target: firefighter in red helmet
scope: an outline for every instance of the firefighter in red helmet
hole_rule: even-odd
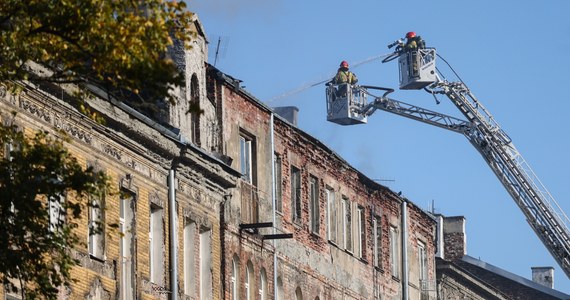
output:
[[[424,49],[425,47],[425,43],[421,37],[415,34],[417,33],[413,32],[408,32],[405,37],[407,41],[406,42],[403,48],[404,48],[405,51],[414,51],[418,49]]]
[[[338,97],[346,97],[347,89],[347,85],[351,85],[356,84],[358,80],[355,74],[349,71],[349,66],[348,62],[343,60],[340,64],[339,69],[338,67],[337,73],[330,83],[334,85],[339,85],[337,93]]]
[[[358,80],[355,74],[350,71],[349,70],[349,66],[348,62],[343,60],[340,64],[339,68],[338,68],[336,76],[333,78],[332,83],[335,84],[344,84],[342,83],[354,84],[358,82]]]

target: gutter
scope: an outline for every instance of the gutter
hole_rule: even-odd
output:
[[[402,287],[402,300],[409,300],[408,283],[409,279],[408,278],[408,260],[407,249],[408,243],[407,238],[408,240],[407,207],[407,200],[403,200],[401,205],[402,225],[401,223],[402,229]]]
[[[177,229],[176,204],[176,190],[175,171],[173,168],[169,170],[168,181],[168,188],[169,210],[170,243],[171,247],[170,248],[171,267],[170,278],[170,282],[171,300],[178,300],[178,261],[177,252],[178,248]]]
[[[275,155],[274,132],[274,113],[270,113],[270,133],[271,165],[271,169],[272,195],[271,193],[272,201],[272,210],[273,234],[276,234],[276,193],[275,170]],[[277,268],[278,261],[277,257],[276,240],[272,240],[274,250],[273,257],[273,273],[274,299],[277,299],[278,293],[278,288],[277,284],[278,278],[277,272],[278,266]]]

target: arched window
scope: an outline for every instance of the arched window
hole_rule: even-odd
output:
[[[260,287],[259,292],[260,296],[260,300],[267,300],[267,278],[265,269],[262,268],[260,274]]]
[[[246,270],[245,285],[244,283],[246,294],[246,299],[248,300],[252,300],[255,298],[254,293],[254,281],[253,266],[250,260],[247,264]]]
[[[190,87],[190,96],[189,107],[191,126],[191,137],[192,141],[195,145],[200,146],[200,112],[199,114],[200,106],[200,95],[198,79],[196,75],[197,74],[193,74],[191,78]]]
[[[230,289],[231,297],[230,299],[234,300],[238,300],[239,298],[239,262],[238,258],[234,256],[232,260],[232,265],[231,280]]]
[[[297,287],[296,291],[295,292],[295,299],[298,300],[303,300],[302,292],[300,287]]]
[[[276,299],[278,300],[282,300],[286,299],[283,297],[285,296],[284,293],[283,281],[282,281],[281,277],[278,277],[277,282],[277,292]]]

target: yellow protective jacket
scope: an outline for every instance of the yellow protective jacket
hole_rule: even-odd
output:
[[[339,69],[336,75],[333,79],[332,83],[335,84],[341,84],[345,83],[354,84],[358,82],[357,76],[353,73],[347,70],[343,70]]]

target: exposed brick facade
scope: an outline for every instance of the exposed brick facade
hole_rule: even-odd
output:
[[[208,65],[205,37],[200,24],[196,21],[197,43],[191,52],[177,53],[178,65],[186,71],[190,84],[179,91],[179,103],[164,114],[165,127],[153,122],[149,123],[127,107],[106,102],[103,94],[88,99],[90,106],[108,120],[107,126],[91,122],[60,99],[27,85],[20,95],[5,94],[0,101],[2,119],[8,118],[8,111],[17,110],[16,124],[28,130],[44,129],[57,136],[62,128],[72,139],[67,148],[85,165],[96,165],[111,177],[114,189],[130,193],[133,197],[133,226],[130,254],[125,258],[120,248],[123,233],[109,228],[105,231],[104,255],[98,258],[90,255],[86,244],[72,250],[80,265],[72,271],[75,282],[69,291],[62,291],[62,299],[119,299],[125,288],[121,283],[125,274],[125,259],[132,265],[134,299],[169,299],[170,292],[176,287],[178,299],[232,299],[234,291],[244,300],[248,289],[257,300],[262,289],[266,299],[293,299],[301,294],[303,299],[401,299],[405,289],[413,300],[422,297],[435,298],[435,289],[429,289],[435,280],[435,220],[413,203],[369,179],[321,142],[273,113],[271,109],[243,90],[237,81]],[[163,263],[157,282],[151,282],[149,230],[151,226],[151,206],[162,209],[161,229],[162,247],[157,255]],[[127,218],[120,213],[121,197],[117,194],[105,198],[105,223],[120,224]],[[174,170],[176,179],[174,218],[171,214],[168,175]],[[205,113],[199,116],[186,114],[190,100],[198,100]],[[240,230],[241,224],[273,222],[272,227],[255,230]],[[280,157],[281,182],[273,182],[274,153]],[[273,211],[273,187],[281,191],[282,206],[278,212]],[[84,220],[76,230],[88,242],[88,215],[84,212]],[[264,239],[268,234],[293,234],[293,238],[272,240]],[[373,220],[379,220],[379,245],[375,248]],[[292,190],[292,170],[298,170],[298,190]],[[425,248],[425,261],[420,262],[420,244]],[[405,201],[407,217],[404,224],[402,208]],[[427,277],[420,283],[422,264]],[[379,251],[380,262],[375,266],[375,251]],[[409,263],[405,274],[402,268],[404,259]],[[175,269],[176,282],[171,281],[171,272]],[[244,165],[244,159],[249,161],[250,170]],[[408,252],[401,254],[405,242]]]

